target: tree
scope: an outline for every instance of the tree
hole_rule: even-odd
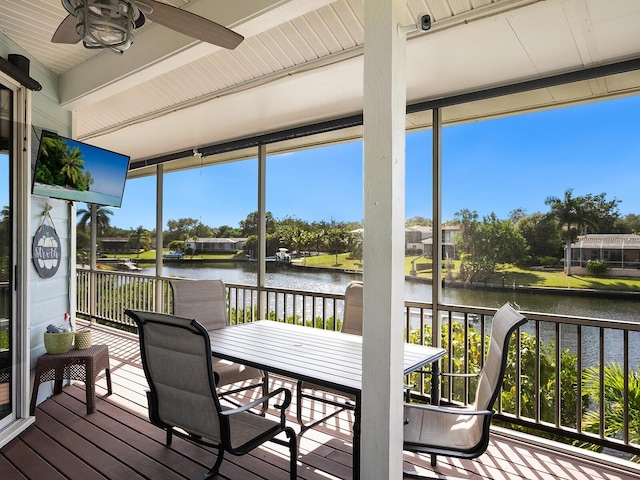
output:
[[[625,233],[640,234],[640,215],[634,214],[628,214],[625,216],[617,219],[614,225],[614,233]]]
[[[350,253],[350,258],[356,260],[363,260],[363,235],[359,231],[354,233],[350,233],[347,240],[348,245],[348,249]]]
[[[251,235],[258,235],[258,212],[256,211],[247,215],[245,220],[239,222],[241,231],[243,237],[248,237]],[[265,212],[266,230],[267,233],[275,233],[276,227],[276,222],[271,212]]]
[[[316,253],[319,254],[320,250],[324,243],[326,232],[323,228],[315,228],[311,235],[311,242],[314,247],[315,245]]]
[[[113,215],[113,211],[102,206],[96,206],[96,225],[98,234],[103,235],[105,230],[109,228],[110,224],[110,216]],[[77,215],[79,218],[78,225],[82,230],[86,230],[91,223],[91,208],[86,208],[77,210]]]
[[[405,220],[405,225],[406,227],[418,225],[421,226],[432,226],[432,220],[421,216],[415,216],[413,217]]]
[[[563,231],[565,242],[565,253],[566,275],[571,276],[571,243],[576,237],[579,231],[588,226],[593,226],[596,220],[589,209],[589,204],[584,197],[573,197],[573,189],[566,189],[563,199],[552,196],[547,197],[545,204],[551,207],[550,215],[558,220]]]
[[[625,377],[623,367],[615,362],[604,366],[604,382],[601,386],[600,364],[589,368],[583,373],[584,385],[584,392],[588,394],[593,398],[595,403],[600,405],[600,411],[604,412],[604,422],[602,424],[598,410],[587,411],[583,419],[583,429],[596,435],[600,434],[600,429],[604,427],[604,436],[608,438],[619,438],[624,434],[625,418],[628,418],[628,443],[637,444],[640,440],[640,370],[629,372],[627,379],[627,391],[625,391]],[[600,445],[580,445],[595,451],[603,451]]]
[[[519,223],[518,222],[518,221],[527,216],[526,211],[526,210],[522,208],[518,208],[513,210],[509,213],[509,221],[513,224]]]
[[[61,173],[65,175],[69,180],[68,185],[77,185],[80,180],[84,180],[83,173],[83,169],[84,163],[80,149],[77,147],[73,147],[62,159]]]
[[[64,139],[44,136],[41,145],[41,157],[47,161],[39,162],[35,175],[37,181],[43,183],[50,184],[65,185],[78,190],[87,191],[94,180],[88,171],[84,172],[84,161],[78,147],[74,147],[70,149],[67,143]]]
[[[532,262],[538,263],[542,257],[554,257],[558,259],[562,257],[562,239],[559,234],[557,220],[550,216],[537,212],[531,215],[526,216],[518,220],[516,227],[520,233],[525,239],[529,247],[529,252]]]
[[[136,251],[138,256],[141,249],[145,251],[150,248],[151,239],[149,231],[142,226],[140,226],[136,229],[131,228],[129,236],[129,241],[131,245]]]
[[[185,242],[181,240],[175,240],[169,243],[169,247],[170,251],[180,252],[184,252],[185,250]]]
[[[221,225],[223,226],[218,227],[215,236],[218,238],[235,238],[242,237],[242,231],[238,228],[234,228],[230,226],[226,225]]]
[[[509,220],[499,220],[493,211],[489,216],[484,216],[482,222],[477,222],[477,213],[466,210],[458,213],[460,221],[463,226],[457,248],[466,254],[461,265],[461,275],[465,276],[466,281],[485,280],[494,273],[498,263],[520,263],[525,259],[528,247],[524,238]]]
[[[163,234],[163,241],[165,245],[167,245],[174,241],[179,240],[184,241],[190,238],[210,238],[215,236],[215,230],[201,223],[201,221],[193,218],[183,218],[176,220],[169,220],[167,223],[168,230]]]
[[[595,233],[613,233],[615,225],[620,217],[618,206],[621,201],[617,199],[609,200],[606,199],[606,193],[601,193],[597,195],[588,194],[583,197],[584,204],[583,209],[588,212],[589,220],[588,226],[592,228]]]
[[[339,254],[344,252],[347,246],[347,240],[349,236],[349,232],[339,228],[331,228],[327,234],[327,245],[329,252],[335,254],[336,259],[335,263],[336,267],[339,264],[338,257]]]

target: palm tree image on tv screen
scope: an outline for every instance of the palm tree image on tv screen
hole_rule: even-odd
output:
[[[111,206],[120,208],[129,164],[128,156],[106,150],[73,140],[48,132],[43,132],[38,154],[34,176],[33,193],[54,198]]]

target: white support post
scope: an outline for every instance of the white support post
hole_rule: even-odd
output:
[[[163,273],[163,191],[164,169],[162,164],[156,165],[156,257],[155,261],[156,269],[155,296],[155,311],[163,313],[164,305],[164,289],[163,282],[159,280]]]
[[[266,293],[264,289],[266,282],[266,146],[261,144],[258,148],[258,252],[256,252],[258,257],[257,282],[258,300],[258,319],[262,319],[267,318],[266,303]]]
[[[365,39],[364,62],[364,302],[361,479],[402,479],[403,404],[403,340],[405,174],[405,123],[406,101],[405,60],[406,40],[398,25],[404,2],[387,1],[383,2],[364,2]]]

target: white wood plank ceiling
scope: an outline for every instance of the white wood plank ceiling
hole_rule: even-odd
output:
[[[61,104],[74,112],[77,138],[142,159],[195,147],[361,112],[362,101],[363,0],[242,0],[173,0],[165,2],[211,18],[246,36],[246,40],[232,52],[200,43],[155,24],[141,28],[132,47],[121,56],[72,45],[52,45],[49,39],[66,13],[58,0],[5,0],[0,3],[0,30],[60,77]],[[630,0],[406,0],[405,24],[414,23],[422,13],[432,15],[432,31],[410,35],[407,48],[407,94],[409,102],[437,98],[627,59],[640,58],[640,1]],[[614,95],[636,93],[640,85],[637,74],[629,74],[615,82],[589,82],[585,85],[551,89],[519,97],[504,105],[498,104],[451,109],[447,118],[456,121]],[[427,115],[416,115],[409,119],[409,126],[420,127],[430,122]]]

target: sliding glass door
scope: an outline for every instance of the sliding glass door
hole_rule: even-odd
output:
[[[13,290],[12,280],[13,265],[12,252],[13,248],[12,191],[13,117],[14,92],[0,83],[0,429],[15,419],[14,393],[15,389],[14,378],[14,326],[12,322],[13,314]]]

